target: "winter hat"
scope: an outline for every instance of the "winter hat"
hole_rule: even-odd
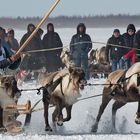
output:
[[[10,34],[14,34],[14,30],[11,28],[10,28],[6,30],[7,35],[9,33]]]
[[[53,32],[54,31],[54,27],[53,23],[48,23],[47,26],[47,31],[50,26],[53,28]]]
[[[127,33],[129,29],[130,31],[130,29],[134,31],[135,32],[136,32],[136,28],[135,28],[134,24],[129,24],[127,27]]]
[[[118,29],[114,29],[113,33],[118,32],[116,33],[120,33],[120,30]]]
[[[28,32],[29,30],[29,28],[32,27],[35,29],[35,25],[31,23],[29,25],[28,23],[27,30]]]
[[[82,27],[84,28],[84,33],[86,33],[86,27],[84,23],[79,23],[77,27],[77,33],[79,33],[79,28]]]

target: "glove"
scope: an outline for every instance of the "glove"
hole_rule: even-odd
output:
[[[124,61],[128,60],[123,56],[120,58]]]
[[[17,54],[15,54],[10,57],[10,60],[13,62],[17,61],[21,56],[21,54],[19,53]]]

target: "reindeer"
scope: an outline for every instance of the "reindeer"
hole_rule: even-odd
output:
[[[51,72],[48,76],[46,75],[45,74],[44,79],[41,80],[41,85],[45,87],[47,87],[48,83],[54,81],[54,82],[60,78],[62,78],[62,80],[57,83],[57,87],[55,88],[53,92],[49,93],[48,92],[47,88],[43,90],[43,95],[44,113],[45,123],[46,125],[45,130],[48,131],[52,131],[48,121],[48,112],[49,104],[53,104],[55,107],[55,109],[52,115],[52,120],[55,124],[56,121],[58,125],[63,125],[63,122],[69,121],[71,118],[71,113],[72,107],[75,102],[77,102],[77,97],[78,99],[81,95],[80,94],[80,89],[83,90],[86,82],[85,78],[85,74],[83,70],[80,68],[71,68],[67,69],[64,69],[60,71],[52,73]],[[66,118],[63,118],[62,109],[65,108],[66,108],[67,116]]]
[[[98,73],[101,73],[101,77],[103,77],[102,73],[104,73],[104,78],[106,78],[111,71],[111,67],[108,61],[106,60],[108,60],[106,54],[106,49],[107,48],[103,47],[102,48],[94,50],[94,49],[91,50],[89,54],[89,62],[90,72],[92,76],[93,74],[91,73],[94,73],[94,75]]]
[[[114,72],[111,73],[106,81],[106,86],[104,86],[102,99],[102,103],[99,110],[98,114],[96,118],[96,121],[92,128],[92,132],[97,132],[99,122],[104,110],[110,101],[114,98],[115,102],[112,107],[112,121],[113,131],[116,132],[116,123],[115,121],[116,117],[116,113],[118,109],[119,109],[128,103],[134,102],[138,102],[138,110],[137,110],[135,122],[138,124],[140,124],[140,62],[139,62],[137,63],[136,63],[126,71],[124,70],[118,70]]]
[[[9,110],[8,106],[16,106],[18,101],[18,99],[20,96],[21,95],[19,89],[17,87],[17,82],[14,76],[7,75],[5,76],[0,76],[0,125],[1,129],[3,127],[7,130],[5,131],[14,132],[19,132],[23,130],[20,128],[21,124],[22,123],[16,120],[16,116],[18,115],[18,110],[16,108],[10,109]]]

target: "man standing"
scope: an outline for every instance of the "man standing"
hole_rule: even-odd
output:
[[[92,44],[90,36],[87,34],[86,33],[86,28],[85,24],[81,23],[77,26],[77,34],[74,35],[71,40],[70,45],[70,50],[72,57],[72,59],[76,67],[81,67],[83,68],[86,75],[86,78],[88,81],[89,77],[88,61],[88,54],[89,52],[92,48]]]
[[[61,40],[58,34],[58,32],[57,34],[54,30],[54,25],[51,23],[50,22],[47,26],[47,33],[44,35],[43,40],[43,45],[44,49],[48,49],[59,48],[59,47],[61,48],[63,45]],[[46,52],[44,52],[44,54],[46,58],[46,63],[45,65],[48,72],[52,72],[57,71],[61,66],[62,68],[62,63],[60,57],[60,56],[62,49],[58,49],[59,50],[53,50]]]
[[[125,49],[125,54],[127,54],[134,46],[134,38],[136,30],[134,25],[133,24],[129,24],[127,27],[127,32],[123,34],[123,36],[125,43],[126,47],[129,47],[131,49]],[[130,68],[131,64],[131,58],[130,58],[125,61],[126,67],[126,69]]]
[[[27,54],[23,60],[21,67],[21,69],[28,70],[37,70],[41,68],[42,66],[40,64],[40,60],[39,62],[40,57],[39,53],[31,53],[28,57]],[[42,46],[40,37],[37,32],[35,35],[25,48],[24,47],[23,52],[25,52],[33,50],[38,50],[42,49]],[[31,24],[30,23],[27,27],[27,33],[25,34],[24,35],[21,40],[20,42],[20,46],[22,46],[24,43],[29,37],[35,29],[35,25]]]
[[[6,37],[5,29],[1,27],[0,28],[0,67],[2,74],[3,72],[5,73],[6,68],[9,68],[10,70],[14,70],[18,68],[20,64],[21,60],[20,55],[14,55],[14,53],[11,49],[11,48],[8,43],[7,43],[5,39]],[[13,59],[17,58],[16,59],[16,60]]]
[[[123,69],[123,67],[120,63],[120,60],[121,58],[124,54],[125,49],[120,47],[114,46],[112,45],[116,45],[125,46],[125,43],[123,38],[120,34],[120,33],[119,29],[115,29],[111,38],[110,37],[107,43],[106,50],[107,55],[109,62],[113,63],[112,64],[112,71],[118,70],[117,69],[119,65],[120,70],[121,69]]]
[[[18,68],[20,61],[20,54],[12,54],[14,55],[9,54],[9,52],[6,48],[2,46],[2,41],[0,38],[0,68],[2,73],[2,75],[4,71],[2,71],[6,68],[12,69],[13,70]]]
[[[7,42],[9,45],[11,49],[14,53],[19,49],[19,45],[17,39],[15,37],[15,33],[13,29],[8,29],[7,34]]]

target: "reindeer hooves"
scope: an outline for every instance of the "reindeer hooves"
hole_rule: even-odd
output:
[[[58,121],[57,124],[59,126],[63,126],[63,121]]]
[[[46,126],[45,129],[45,131],[49,131],[52,132],[52,128],[50,126]]]
[[[7,132],[6,128],[4,126],[0,126],[0,133],[3,132]]]
[[[8,127],[6,127],[7,132],[14,133],[19,133],[23,131],[24,130],[20,127],[12,126]]]
[[[98,124],[94,124],[92,127],[91,131],[92,133],[96,133],[98,129]]]
[[[113,134],[117,134],[118,132],[116,128],[114,127],[112,128],[110,133]]]
[[[136,124],[140,124],[140,116],[139,118],[140,114],[138,113],[136,113],[135,122]]]

